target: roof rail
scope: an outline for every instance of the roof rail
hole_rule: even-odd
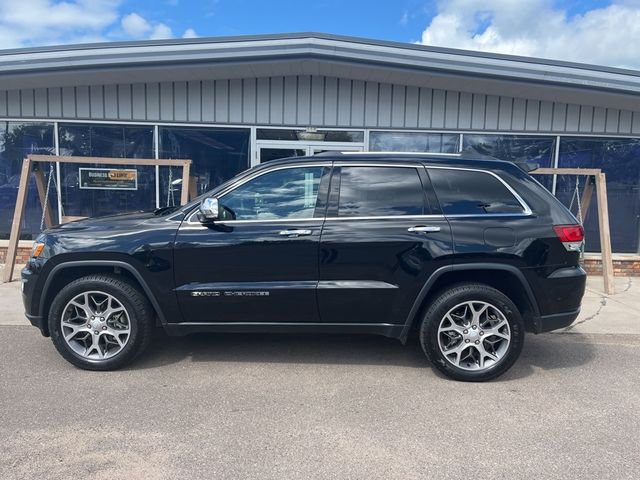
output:
[[[362,155],[414,155],[439,156],[460,157],[462,153],[450,153],[428,152],[421,152],[399,151],[326,151],[313,155],[316,156],[325,156],[348,155],[355,155],[353,156]]]

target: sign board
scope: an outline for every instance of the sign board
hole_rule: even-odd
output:
[[[79,185],[80,189],[120,190],[137,190],[137,170],[133,169],[86,168],[79,168]]]

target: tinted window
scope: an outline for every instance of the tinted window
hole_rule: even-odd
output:
[[[429,173],[440,204],[445,214],[468,214],[523,213],[523,207],[504,184],[490,174],[474,171],[439,169],[429,169]]]
[[[416,168],[386,167],[342,167],[341,174],[338,216],[385,216],[408,215],[422,215],[424,211],[424,197],[422,185]]]
[[[264,174],[240,186],[222,197],[219,203],[224,207],[223,218],[227,219],[248,220],[263,220],[293,218],[312,218],[314,214],[323,167],[307,167],[303,168],[292,168],[279,170]]]

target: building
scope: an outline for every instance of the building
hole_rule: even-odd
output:
[[[640,71],[370,40],[313,33],[294,34],[133,42],[20,49],[0,52],[0,239],[8,239],[21,162],[26,153],[151,158],[192,158],[198,191],[203,192],[250,166],[275,158],[334,150],[354,150],[456,152],[467,147],[508,160],[530,158],[547,167],[602,167],[608,176],[609,202],[614,254],[639,254],[640,218]],[[139,168],[137,191],[89,190],[79,188],[78,166],[64,164],[53,170],[62,194],[52,190],[59,216],[86,216],[167,205],[179,201],[179,170],[167,167]],[[25,240],[40,232],[41,210],[32,185],[23,231]],[[544,183],[569,205],[576,188],[576,177],[544,178]],[[588,251],[599,251],[595,214],[586,223]]]

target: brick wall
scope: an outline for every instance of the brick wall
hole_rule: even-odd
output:
[[[15,264],[25,264],[29,258],[31,251],[31,247],[18,247],[16,260]],[[6,263],[7,247],[0,246],[0,264]]]
[[[627,259],[620,258],[613,260],[614,272],[615,276],[640,276],[640,257],[631,257]],[[599,258],[585,258],[583,263],[586,271],[591,275],[602,275],[602,266]],[[19,247],[16,262],[18,264],[24,264],[29,258],[31,247]],[[8,247],[0,246],[0,264],[4,264]]]

